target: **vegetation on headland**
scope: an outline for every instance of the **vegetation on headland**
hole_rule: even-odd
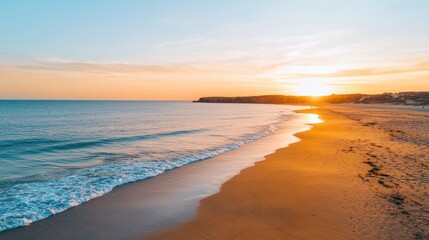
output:
[[[418,105],[422,106],[429,105],[429,92],[402,92],[398,93],[368,94],[332,94],[332,95],[316,97],[312,96],[303,96],[281,95],[246,96],[242,97],[203,97],[193,102],[223,103],[254,103],[277,104],[304,104],[327,103],[353,103],[376,104],[380,104],[385,103],[403,105]]]

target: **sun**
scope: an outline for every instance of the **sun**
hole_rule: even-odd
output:
[[[295,94],[302,96],[322,96],[329,95],[333,93],[333,87],[329,85],[323,83],[323,81],[318,79],[313,79],[309,80],[305,79],[307,80],[301,80],[295,85],[294,90]]]

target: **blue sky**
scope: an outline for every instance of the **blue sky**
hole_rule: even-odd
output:
[[[315,0],[290,1],[284,0],[258,1],[254,0],[222,1],[155,1],[43,0],[39,1],[1,0],[0,7],[0,78],[3,71],[3,78],[0,83],[7,85],[8,92],[0,92],[0,97],[26,97],[43,98],[43,95],[30,95],[12,83],[18,81],[25,83],[24,78],[31,74],[49,87],[45,74],[61,77],[73,75],[74,79],[87,77],[88,68],[95,68],[99,77],[114,72],[119,82],[122,78],[114,65],[149,66],[158,66],[176,71],[178,66],[189,70],[186,76],[170,77],[163,71],[152,77],[125,76],[142,82],[149,81],[166,83],[166,77],[171,79],[171,84],[182,84],[188,78],[190,82],[210,74],[209,80],[202,79],[198,82],[199,88],[190,94],[192,98],[200,94],[222,94],[221,89],[213,93],[207,91],[213,84],[230,82],[237,90],[226,94],[293,93],[293,85],[299,82],[315,82],[314,77],[309,80],[304,75],[312,74],[321,75],[316,84],[335,85],[338,92],[353,92],[381,82],[379,74],[371,80],[368,76],[360,77],[327,78],[322,74],[367,69],[384,72],[399,68],[402,75],[390,76],[393,87],[387,91],[399,91],[403,86],[397,83],[409,78],[414,88],[429,87],[423,82],[428,72],[420,69],[429,61],[429,1],[419,0],[363,0],[359,1]],[[403,74],[416,68],[419,73],[408,77]],[[85,64],[82,68],[75,66],[70,70],[70,64]],[[252,67],[260,68],[260,71],[251,71]],[[344,87],[356,83],[355,88]],[[240,93],[240,87],[248,86]],[[185,98],[185,92],[178,98]],[[71,94],[64,98],[74,98]]]

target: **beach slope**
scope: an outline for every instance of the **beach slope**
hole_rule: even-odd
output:
[[[312,130],[296,135],[302,140],[265,157],[265,161],[258,162],[255,166],[246,169],[223,185],[220,192],[202,200],[199,206],[197,216],[191,221],[178,228],[154,234],[150,239],[428,239],[428,215],[427,166],[428,158],[427,137],[419,133],[429,126],[428,113],[390,109],[373,110],[336,107],[326,107],[313,110],[301,111],[319,114],[324,123],[315,125]],[[416,121],[424,125],[417,130],[414,126]]]

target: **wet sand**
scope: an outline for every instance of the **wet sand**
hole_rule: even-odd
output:
[[[217,192],[222,184],[235,175],[242,169],[252,166],[254,162],[263,160],[263,156],[271,153],[276,149],[300,140],[292,135],[297,132],[308,130],[310,126],[304,124],[318,120],[316,115],[301,114],[299,115],[293,114],[281,129],[277,133],[250,143],[238,149],[225,153],[213,158],[191,164],[169,171],[156,177],[120,186],[116,188],[110,193],[42,220],[33,223],[28,226],[8,230],[0,233],[0,239],[78,239],[82,240],[89,239],[138,239],[151,234],[155,231],[180,225],[193,218],[197,207],[200,200]]]
[[[191,221],[179,227],[157,233],[148,239],[429,239],[429,113],[410,110],[354,107],[326,106],[318,109],[304,111],[318,114],[326,122],[316,125],[311,131],[296,134],[302,141],[278,150],[254,166],[246,169],[222,185],[220,192],[200,201],[196,217]]]

